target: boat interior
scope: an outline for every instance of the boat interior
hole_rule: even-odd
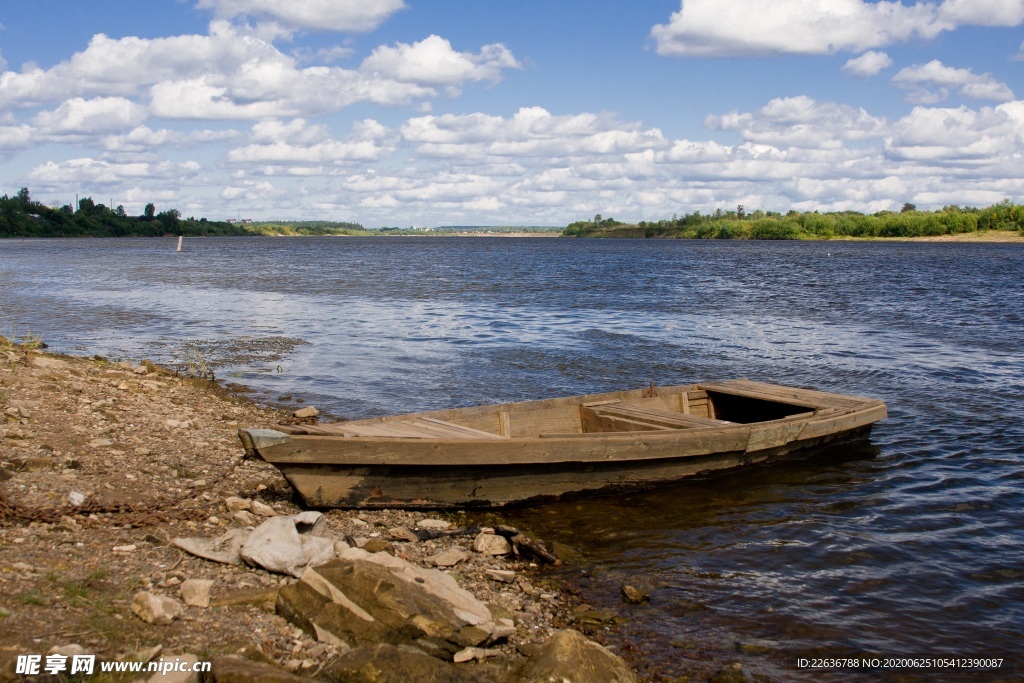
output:
[[[580,437],[584,435],[605,435],[628,432],[663,432],[668,430],[714,428],[810,416],[823,411],[851,407],[860,401],[849,397],[733,379],[729,382],[667,387],[656,387],[584,396],[435,411],[322,425],[285,425],[277,428],[292,434],[353,437],[440,439],[481,439]]]

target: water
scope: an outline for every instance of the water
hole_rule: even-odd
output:
[[[818,457],[623,498],[547,505],[510,514],[515,522],[578,549],[584,560],[559,574],[593,606],[618,608],[629,620],[604,634],[652,679],[684,674],[706,676],[712,661],[741,661],[780,680],[857,680],[852,671],[801,671],[796,659],[839,656],[1004,657],[1002,671],[906,670],[863,674],[861,680],[996,680],[1024,674],[1017,654],[1024,630],[1024,255],[1021,244],[771,243],[626,240],[358,238],[189,240],[177,255],[174,240],[0,241],[0,332],[39,334],[56,350],[175,364],[198,353],[227,381],[254,387],[271,399],[288,394],[348,418],[663,384],[741,377],[883,398],[891,413],[867,441],[835,448]],[[622,581],[641,583],[653,596],[648,606],[625,606],[617,594]]]

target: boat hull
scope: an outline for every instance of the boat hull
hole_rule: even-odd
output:
[[[640,491],[688,479],[736,470],[789,458],[795,455],[806,456],[815,449],[837,441],[866,437],[872,428],[868,426],[753,452],[739,450],[684,457],[663,457],[583,463],[571,461],[549,463],[457,466],[411,465],[344,466],[307,463],[277,463],[277,467],[309,506],[321,508],[344,508],[461,509],[515,507],[559,499],[597,497]]]
[[[643,489],[670,482],[770,462],[842,439],[866,435],[874,423],[887,415],[883,401],[740,380],[733,381],[649,389],[395,416],[327,425],[280,426],[278,430],[242,429],[239,434],[248,452],[276,465],[309,506],[353,508],[491,508],[573,496],[592,496]]]

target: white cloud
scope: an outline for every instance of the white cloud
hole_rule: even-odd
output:
[[[773,99],[757,112],[743,113],[732,112],[728,114],[707,117],[705,125],[713,130],[730,130],[739,132],[743,139],[750,142],[801,148],[839,148],[847,141],[881,137],[886,129],[886,120],[871,116],[864,109],[830,102],[819,103],[806,96]]]
[[[24,123],[20,125],[0,125],[0,150],[14,150],[27,148],[33,141],[34,132],[32,128]]]
[[[1024,22],[1024,0],[946,0],[941,5],[939,11],[940,16],[946,20],[957,25],[999,26],[1015,26]]]
[[[143,161],[118,164],[91,158],[76,158],[56,163],[51,161],[40,165],[31,170],[27,176],[33,187],[42,186],[44,190],[53,187],[73,187],[84,184],[110,186],[141,179],[145,179],[180,182],[197,175],[201,169],[200,165],[195,161],[177,162],[164,161],[158,162]]]
[[[991,74],[976,74],[970,69],[948,67],[938,60],[932,60],[926,64],[906,67],[893,76],[892,83],[909,92],[908,98],[913,102],[922,103],[935,103],[945,99],[951,89],[959,89],[959,93],[964,97],[972,99],[987,99],[999,101],[1008,101],[1014,99],[1014,94],[1006,84],[996,81]]]
[[[892,159],[949,163],[971,161],[979,162],[987,166],[1020,166],[1020,159],[1024,149],[1024,102],[1012,102],[992,107],[985,107],[975,110],[966,107],[950,108],[914,107],[913,111],[894,124],[892,137],[886,141],[886,153]],[[1011,172],[1006,177],[1020,177],[1020,171]]]
[[[395,132],[374,121],[366,124],[371,130],[354,129],[345,139],[318,138],[317,127],[302,121],[280,121],[254,126],[253,136],[277,134],[289,142],[239,148],[255,154],[244,158],[236,151],[237,175],[223,201],[278,214],[295,198],[285,188],[289,182],[302,182],[302,207],[375,225],[392,225],[412,214],[422,224],[517,220],[560,225],[598,212],[628,220],[664,218],[678,212],[743,205],[776,210],[896,210],[903,202],[979,204],[994,191],[1010,197],[1024,194],[1024,167],[1018,162],[1024,152],[1024,103],[1012,102],[979,110],[922,108],[893,124],[860,108],[803,97],[773,99],[758,109],[709,116],[708,126],[737,137],[733,144],[707,140],[670,140],[640,123],[589,113],[557,117],[540,108],[525,108],[510,117],[478,114],[412,117]],[[376,140],[397,163],[369,162],[365,170],[345,172],[346,144],[362,139]],[[269,199],[253,189],[272,182],[277,194]]]
[[[311,30],[357,32],[372,30],[395,12],[404,8],[403,0],[287,0],[283,2],[279,0],[199,0],[197,7],[213,10],[218,16],[226,18],[245,17],[263,18],[267,17],[290,26]]]
[[[401,129],[404,140],[415,144],[418,151],[429,156],[450,157],[479,160],[497,157],[530,157],[555,160],[562,157],[615,154],[667,146],[667,141],[657,128],[644,129],[640,123],[622,123],[612,118],[588,113],[576,115],[554,116],[541,107],[522,108],[511,118],[481,114],[429,116],[410,119]]]
[[[502,44],[485,45],[478,54],[465,53],[454,51],[449,41],[436,35],[432,35],[414,44],[399,43],[395,46],[380,46],[362,63],[361,71],[400,81],[431,85],[458,85],[467,81],[500,80],[503,69],[520,68],[519,64],[509,50]]]
[[[893,64],[892,60],[886,53],[872,50],[865,53],[857,58],[853,58],[847,61],[842,68],[842,70],[858,78],[867,78],[876,75]]]
[[[282,165],[324,165],[378,161],[393,152],[393,147],[385,138],[395,137],[376,121],[369,120],[361,122],[354,127],[353,134],[346,140],[335,140],[326,126],[309,126],[303,119],[296,119],[288,123],[277,121],[260,122],[253,127],[253,144],[230,150],[226,159],[233,164]]]
[[[161,147],[185,147],[233,139],[239,135],[238,131],[230,130],[219,131],[209,130],[202,130],[187,132],[178,131],[164,128],[158,130],[154,130],[146,126],[138,126],[127,133],[119,135],[111,135],[102,139],[100,143],[104,149],[110,152],[149,152]]]
[[[1024,21],[1024,0],[948,0],[940,4],[918,2],[909,6],[897,1],[829,0],[681,0],[680,10],[672,14],[668,23],[654,26],[651,31],[658,53],[667,56],[692,56],[715,57],[748,55],[809,54],[831,54],[841,51],[859,52],[907,41],[915,38],[928,39],[962,25],[1015,26]]]
[[[0,108],[26,107],[62,101],[70,97],[123,97],[147,103],[153,115],[165,118],[220,120],[318,116],[365,101],[383,105],[406,105],[436,97],[438,84],[453,92],[468,81],[498,80],[503,69],[519,67],[513,55],[501,45],[488,45],[478,53],[455,52],[447,42],[435,36],[416,44],[379,49],[360,71],[321,64],[300,68],[296,58],[280,52],[268,38],[221,21],[211,22],[209,35],[192,35],[158,39],[94,37],[86,49],[47,70],[36,67],[0,74]],[[425,60],[418,67],[412,60]]]
[[[47,70],[31,66],[20,72],[8,71],[0,75],[0,101],[9,106],[30,106],[77,96],[97,95],[130,97],[145,94],[145,89],[156,83],[189,78],[200,78],[211,73],[232,74],[245,64],[289,60],[268,42],[240,32],[225,22],[212,22],[209,35],[187,35],[153,39],[130,37],[114,39],[100,33],[93,37],[86,49]]]
[[[40,112],[32,121],[43,133],[51,135],[79,135],[118,132],[135,127],[148,117],[145,108],[125,98],[107,97],[88,100],[73,98],[62,103],[56,110]]]

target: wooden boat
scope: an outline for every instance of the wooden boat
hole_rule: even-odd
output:
[[[883,401],[742,380],[680,385],[572,397],[434,411],[321,425],[280,425],[273,429],[240,429],[239,435],[247,452],[276,465],[309,506],[355,508],[444,508],[495,507],[574,495],[596,495],[639,489],[696,475],[777,460],[799,450],[820,446],[836,439],[867,434],[874,423],[887,415]]]

